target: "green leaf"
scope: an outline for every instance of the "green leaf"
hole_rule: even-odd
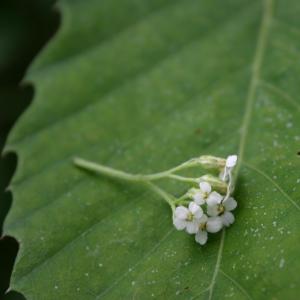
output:
[[[162,0],[93,0],[89,1],[61,1],[62,24],[59,32],[33,65],[26,78],[35,84],[35,100],[10,134],[7,150],[15,150],[19,158],[18,167],[12,186],[14,202],[5,225],[5,232],[20,240],[20,249],[12,280],[12,288],[23,293],[29,299],[235,299],[296,299],[299,294],[300,250],[299,224],[300,164],[298,155],[300,136],[299,99],[299,19],[300,7],[298,1],[196,0],[178,1]],[[142,186],[110,180],[100,176],[92,176],[73,167],[70,159],[75,155],[131,172],[150,173],[170,168],[190,158],[203,154],[225,156],[238,152],[240,159],[235,196],[239,204],[234,225],[225,232],[211,236],[207,245],[201,248],[192,237],[173,228],[169,207],[157,196]],[[159,183],[165,189],[179,196],[187,187],[168,181]]]

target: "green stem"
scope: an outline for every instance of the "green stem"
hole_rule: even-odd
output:
[[[190,200],[178,199],[174,202],[176,206],[179,205],[188,205],[191,201]]]
[[[171,174],[166,176],[168,178],[169,178],[184,182],[197,183],[199,182],[198,179],[189,177],[184,177],[179,175]]]
[[[192,179],[191,179],[171,174],[183,169],[191,167],[196,165],[195,160],[190,160],[179,165],[175,167],[165,171],[153,174],[146,175],[140,174],[132,174],[119,170],[114,169],[103,165],[86,160],[79,158],[74,158],[73,163],[78,167],[91,171],[106,175],[112,177],[121,179],[129,181],[138,181],[140,182],[156,180],[166,177],[176,179],[182,181],[187,181],[192,182]]]
[[[151,182],[145,182],[146,185],[153,191],[160,196],[170,205],[172,212],[173,213],[175,209],[175,205],[174,200],[175,200],[173,196],[166,192],[155,184]]]
[[[171,195],[151,182],[150,180],[160,179],[159,178],[165,177],[169,174],[170,170],[178,169],[178,167],[169,170],[164,172],[149,175],[131,174],[105,166],[88,161],[84,160],[80,158],[74,158],[74,164],[79,167],[87,170],[92,171],[115,178],[126,180],[130,181],[141,182],[145,184],[149,187],[157,194],[161,196],[170,206],[173,213],[175,209],[175,198]]]

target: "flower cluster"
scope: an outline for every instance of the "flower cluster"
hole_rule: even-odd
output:
[[[176,229],[185,231],[190,234],[195,234],[195,239],[199,244],[204,245],[207,241],[208,237],[208,233],[215,233],[221,230],[224,226],[228,227],[233,223],[235,219],[232,212],[237,206],[237,202],[231,195],[233,188],[232,171],[237,161],[237,155],[232,155],[227,158],[224,168],[221,169],[220,178],[227,183],[227,190],[225,195],[219,193],[212,188],[211,184],[205,181],[200,181],[199,188],[193,188],[188,191],[186,198],[183,198],[182,204],[177,205],[173,214],[173,223]]]
[[[228,156],[226,159],[209,155],[203,155],[199,157],[192,158],[168,170],[152,174],[132,174],[80,158],[74,158],[74,163],[77,167],[114,178],[134,182],[143,182],[164,200],[170,206],[173,216],[173,224],[179,230],[184,230],[190,234],[195,234],[195,241],[204,246],[208,238],[208,233],[215,233],[219,231],[224,227],[230,226],[235,220],[232,210],[236,209],[237,203],[231,195],[234,189],[234,182],[232,174],[234,168],[237,162],[237,155]],[[152,182],[163,178],[196,184],[197,183],[197,187],[190,188],[182,197],[177,198]],[[184,177],[178,174],[181,170],[200,166],[204,169],[219,172],[219,177],[215,176],[216,174],[209,173],[197,178]]]

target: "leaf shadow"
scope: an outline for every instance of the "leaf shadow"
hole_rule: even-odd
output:
[[[19,117],[29,107],[34,95],[34,89],[32,85],[22,83],[23,78],[28,66],[37,54],[58,29],[60,22],[60,15],[57,9],[53,7],[55,0],[31,0],[25,2],[21,0],[4,0],[0,2],[0,19],[1,31],[0,35],[1,45],[4,40],[5,47],[1,50],[0,57],[0,170],[0,298],[5,300],[12,299],[20,300],[26,298],[18,292],[9,290],[10,279],[14,264],[19,248],[19,244],[15,238],[10,236],[6,236],[3,232],[3,224],[11,206],[14,197],[8,187],[16,169],[18,159],[15,153],[9,152],[3,155],[2,151],[9,132]]]
[[[15,291],[10,291],[4,296],[3,300],[26,300],[26,298],[21,294]]]

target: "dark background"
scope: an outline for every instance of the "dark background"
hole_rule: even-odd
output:
[[[55,0],[0,0],[0,153],[2,154],[0,158],[0,271],[0,299],[10,300],[15,299],[24,299],[23,296],[14,291],[9,291],[9,284],[11,273],[16,255],[18,250],[18,243],[13,237],[5,236],[5,232],[3,232],[3,223],[13,200],[11,193],[8,188],[17,165],[17,155],[14,153],[7,153],[4,155],[2,151],[8,134],[10,130],[18,118],[29,105],[33,98],[34,94],[34,88],[29,82],[23,82],[24,76],[29,65],[34,58],[56,31],[59,26],[60,16],[55,6]]]

